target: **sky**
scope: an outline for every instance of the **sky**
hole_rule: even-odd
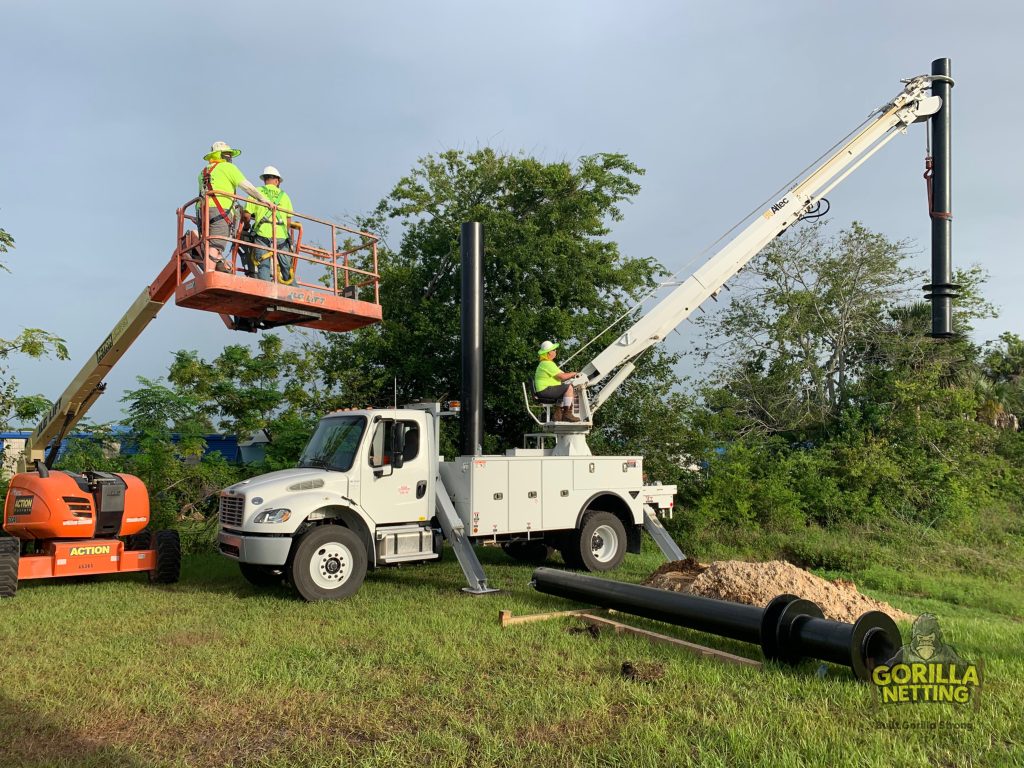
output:
[[[643,187],[611,234],[628,256],[655,258],[675,272],[902,88],[900,79],[928,72],[933,58],[950,57],[953,75],[953,264],[979,264],[991,274],[986,296],[1002,311],[999,319],[979,322],[974,337],[981,342],[1007,330],[1024,333],[1023,266],[1019,236],[1023,162],[1018,150],[1024,107],[1018,93],[1019,35],[1024,26],[1024,2],[756,2],[461,0],[342,2],[63,2],[0,0],[0,94],[0,226],[17,240],[0,281],[0,337],[9,339],[25,327],[45,327],[67,340],[72,360],[9,361],[22,391],[56,398],[173,253],[176,208],[194,195],[203,156],[217,139],[243,150],[235,162],[253,182],[265,164],[277,165],[298,211],[347,223],[367,212],[426,154],[488,146],[557,162],[599,152],[623,152],[646,170]],[[894,239],[910,238],[922,251],[915,264],[928,268],[929,226],[923,181],[924,129],[918,125],[894,140],[829,196],[835,228],[857,221]],[[89,414],[96,422],[118,419],[124,390],[165,374],[175,349],[193,349],[210,359],[229,343],[253,343],[253,336],[228,331],[214,314],[167,305],[108,378],[108,389]],[[694,331],[685,327],[669,343],[681,348]]]

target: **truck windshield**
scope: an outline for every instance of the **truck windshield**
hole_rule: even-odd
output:
[[[344,472],[351,468],[365,427],[365,417],[353,415],[329,418],[321,421],[298,461],[300,467],[325,468]]]

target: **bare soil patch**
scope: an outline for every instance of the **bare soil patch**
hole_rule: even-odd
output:
[[[707,565],[688,559],[667,563],[657,569],[644,584],[663,589],[763,607],[779,594],[793,594],[816,603],[820,606],[826,618],[850,623],[867,611],[877,610],[885,612],[896,621],[910,621],[913,617],[884,602],[875,600],[861,593],[853,582],[841,579],[829,581],[785,561],[779,560],[761,563],[737,561],[717,561]]]

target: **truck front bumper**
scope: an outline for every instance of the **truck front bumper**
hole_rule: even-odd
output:
[[[286,563],[289,554],[292,541],[291,537],[281,536],[248,536],[228,531],[220,530],[218,538],[218,546],[220,553],[237,561],[259,565],[282,566]]]

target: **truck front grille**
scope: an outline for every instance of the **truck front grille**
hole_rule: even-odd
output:
[[[221,494],[219,501],[219,518],[222,526],[241,526],[242,522],[245,503],[245,497],[226,494]]]

